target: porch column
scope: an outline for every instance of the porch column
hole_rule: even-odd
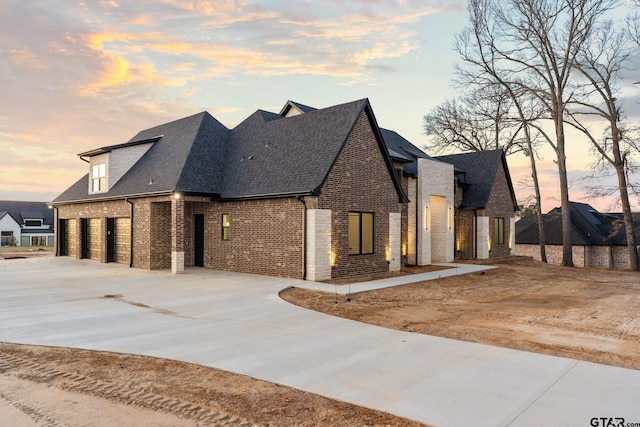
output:
[[[510,255],[514,256],[515,254],[516,256],[516,248],[515,233],[516,235],[515,226],[515,218],[510,218],[510,232],[509,236],[510,240],[509,245],[510,251]]]
[[[490,254],[490,245],[491,245],[489,233],[489,217],[483,216],[478,216],[476,219],[476,231],[477,239],[476,237],[477,251],[477,259],[488,259]]]
[[[306,209],[306,239],[305,243],[306,261],[306,279],[312,281],[331,280],[332,257],[336,255],[331,253],[331,210],[325,209]]]
[[[171,268],[172,274],[184,273],[184,200],[180,198],[178,194],[173,194],[171,202],[171,234],[172,238],[171,243]]]
[[[392,212],[389,215],[389,244],[388,253],[386,254],[389,265],[389,271],[401,271],[401,214]]]

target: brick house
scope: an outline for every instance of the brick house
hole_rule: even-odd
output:
[[[576,266],[587,267],[625,269],[630,269],[623,213],[601,213],[587,203],[570,202],[571,210],[570,214],[572,227],[571,233],[573,260]],[[547,261],[552,264],[560,265],[562,261],[562,229],[561,208],[555,208],[543,215],[545,235]],[[540,260],[538,223],[536,215],[528,215],[516,222],[516,231],[517,255],[531,256],[535,259]],[[636,239],[640,242],[640,214],[633,213],[635,227]]]
[[[89,165],[89,172],[53,201],[58,223],[58,254],[107,262],[115,261],[146,269],[171,268],[174,273],[192,266],[315,280],[399,270],[401,253],[401,211],[407,200],[386,148],[369,102],[365,99],[318,110],[288,101],[279,114],[258,110],[230,131],[206,112],[142,131],[126,143],[87,151],[78,155]]]
[[[456,173],[455,209],[455,226],[456,234],[455,243],[456,257],[460,259],[484,259],[515,255],[515,214],[518,208],[505,154],[501,149],[435,157],[436,160],[453,165]]]
[[[46,202],[20,201],[0,201],[0,246],[54,246],[54,215]]]
[[[278,114],[258,110],[230,131],[206,112],[141,131],[126,143],[92,150],[78,155],[89,165],[89,172],[53,201],[58,226],[57,254],[108,262],[119,262],[146,269],[170,268],[175,274],[190,266],[316,280],[356,276],[399,270],[402,262],[422,265],[454,259],[454,166],[432,159],[396,133],[379,128],[369,101],[365,99],[318,110],[289,100]]]

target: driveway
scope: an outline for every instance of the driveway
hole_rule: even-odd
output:
[[[554,425],[589,426],[593,417],[624,417],[627,423],[640,423],[640,371],[626,369],[386,329],[321,314],[293,306],[278,298],[278,291],[289,286],[304,286],[302,281],[191,268],[183,275],[144,271],[113,264],[101,264],[90,261],[49,257],[45,258],[0,261],[0,341],[28,344],[62,346],[139,354],[180,360],[232,371],[441,426],[525,426]]]

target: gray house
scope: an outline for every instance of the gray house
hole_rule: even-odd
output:
[[[0,246],[54,246],[54,215],[52,209],[44,202],[0,201]]]

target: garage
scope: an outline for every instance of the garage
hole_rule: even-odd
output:
[[[82,258],[86,258],[101,261],[101,248],[102,244],[101,227],[101,220],[98,218],[90,218],[88,219],[81,219],[82,223],[82,245],[83,249]]]
[[[60,254],[72,257],[77,257],[77,224],[76,219],[64,219],[60,221],[60,228],[59,233],[61,239],[60,246]]]
[[[130,218],[107,218],[107,262],[113,262],[125,264],[130,264],[131,236],[131,223]]]

